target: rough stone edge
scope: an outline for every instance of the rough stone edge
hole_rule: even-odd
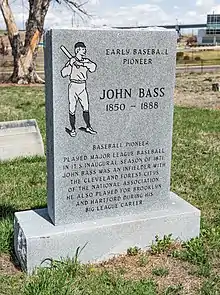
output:
[[[47,174],[47,195],[48,213],[52,221],[55,222],[55,217],[54,202],[55,204],[54,195],[54,127],[53,96],[53,56],[51,53],[53,49],[52,46],[52,31],[47,31],[44,35],[44,44],[45,42],[44,51],[45,77],[47,77],[45,85],[45,105],[46,127],[46,152]]]

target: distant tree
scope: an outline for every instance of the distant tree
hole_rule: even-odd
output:
[[[191,36],[187,39],[186,44],[186,46],[190,46],[191,47],[196,46],[197,42],[197,36]]]
[[[7,46],[6,45],[4,41],[3,36],[0,36],[0,54],[4,56],[8,55],[9,51]]]
[[[36,59],[38,51],[38,44],[41,39],[42,35],[44,31],[44,23],[46,15],[48,11],[49,6],[52,2],[52,0],[28,0],[29,4],[29,14],[28,18],[26,22],[26,28],[25,39],[23,43],[17,26],[15,20],[13,13],[9,4],[7,0],[0,0],[0,7],[6,26],[11,47],[12,47],[13,63],[14,67],[12,76],[10,77],[10,81],[14,83],[22,84],[33,83],[39,83],[43,82],[36,72]],[[80,4],[76,1],[68,0],[54,0],[60,4],[66,3],[70,9],[87,16],[87,12],[83,8],[84,4]]]

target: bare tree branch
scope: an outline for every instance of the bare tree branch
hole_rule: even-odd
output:
[[[23,43],[23,38],[21,38],[20,33],[16,24],[14,16],[9,4],[9,0],[0,0],[0,9],[2,13],[5,23],[7,27],[8,36],[11,44],[14,63],[13,73],[10,80],[15,83],[24,83],[43,82],[37,74],[36,71],[36,58],[38,51],[38,45],[41,39],[42,35],[44,31],[44,23],[46,15],[48,11],[49,6],[52,2],[52,0],[28,0],[29,4],[29,14],[26,23],[25,41]],[[83,20],[83,16],[91,17],[84,8],[85,4],[87,4],[89,0],[83,0],[82,4],[80,0],[54,0],[60,4],[65,4],[69,10],[73,11]]]
[[[79,5],[79,7],[83,6],[89,2],[90,1],[87,1]]]
[[[78,4],[77,2],[70,0],[63,0],[66,4],[70,4],[68,5],[70,8],[70,9],[77,13],[79,13],[79,12],[83,15],[88,16],[86,17],[91,17],[86,10],[82,8],[84,5],[88,3],[88,1],[85,2],[81,4]],[[58,0],[59,1],[62,3],[62,1]]]

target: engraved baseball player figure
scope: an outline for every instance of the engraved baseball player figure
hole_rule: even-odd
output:
[[[76,56],[72,56],[66,48],[62,44],[61,49],[69,59],[69,60],[61,70],[61,75],[63,78],[69,76],[70,81],[68,87],[69,111],[69,118],[71,129],[72,130],[66,129],[70,136],[75,137],[76,135],[76,129],[75,125],[76,121],[76,115],[75,117],[76,107],[78,102],[80,103],[83,110],[83,118],[86,124],[86,128],[79,128],[84,129],[87,133],[94,134],[98,133],[91,127],[90,121],[89,104],[89,98],[86,86],[86,81],[88,77],[88,72],[94,73],[96,70],[97,65],[93,62],[87,58],[85,58],[86,54],[86,45],[82,42],[77,42],[74,47],[75,55]]]

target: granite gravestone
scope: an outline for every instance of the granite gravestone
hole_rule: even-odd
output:
[[[8,121],[4,122],[0,122],[0,160],[11,160],[19,157],[34,156],[38,155],[39,156],[44,156],[44,147],[42,137],[39,130],[36,120],[32,119],[32,120]]]
[[[176,31],[160,29],[97,29],[51,30],[46,33],[45,61],[46,93],[47,139],[48,208],[39,210],[16,213],[15,224],[15,249],[23,267],[30,272],[47,257],[58,258],[74,255],[74,250],[88,243],[81,255],[82,262],[103,260],[123,252],[129,247],[136,245],[143,247],[150,245],[156,234],[162,235],[171,233],[176,237],[186,240],[199,234],[200,211],[170,192],[170,171],[172,140],[173,108],[173,95],[175,80],[176,42]]]
[[[176,33],[167,31],[161,32],[134,30],[127,31],[109,30],[104,31],[104,37],[98,30],[82,31],[65,31],[65,40],[62,31],[52,30],[46,41],[47,68],[46,75],[51,75],[47,87],[47,118],[49,150],[48,159],[48,168],[50,172],[48,182],[48,206],[49,214],[54,224],[75,223],[99,218],[140,213],[150,209],[157,210],[167,205],[170,191],[170,173],[172,130],[173,102],[172,97],[174,85],[176,45]]]

